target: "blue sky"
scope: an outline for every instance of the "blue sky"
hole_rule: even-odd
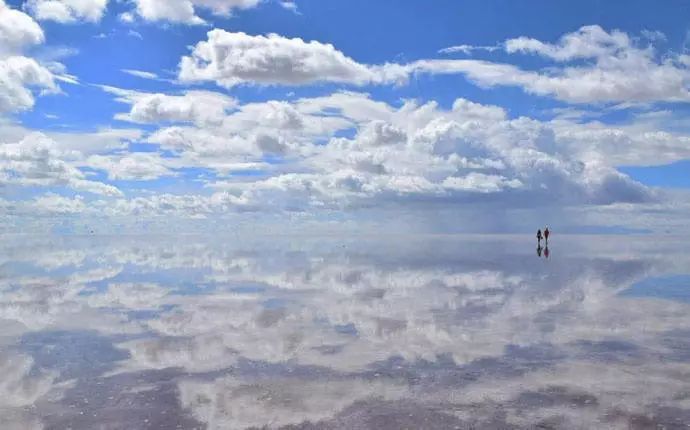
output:
[[[24,225],[31,219],[171,218],[210,219],[228,216],[290,213],[322,219],[377,218],[376,210],[391,210],[428,223],[439,210],[466,226],[505,223],[505,218],[476,224],[472,219],[536,210],[529,216],[510,215],[508,230],[524,228],[547,212],[566,228],[599,226],[651,229],[685,224],[685,190],[689,187],[690,5],[680,1],[583,2],[422,1],[134,0],[5,0],[0,8],[0,81],[0,209],[7,220]]]

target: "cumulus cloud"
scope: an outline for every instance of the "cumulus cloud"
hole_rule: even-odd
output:
[[[129,199],[120,199],[100,205],[103,212],[106,216],[137,216],[156,217],[165,216],[181,218],[205,218],[215,212],[211,201],[208,197],[201,195],[180,195],[160,193],[151,196],[143,197],[137,197]]]
[[[127,153],[127,154],[105,155],[107,156],[97,155],[91,156],[83,162],[84,166],[94,169],[106,171],[110,180],[151,180],[156,179],[162,176],[168,176],[174,174],[165,164],[165,160],[155,153]]]
[[[32,108],[35,102],[34,93],[46,94],[60,92],[56,81],[61,80],[68,82],[73,82],[73,78],[64,73],[64,66],[56,62],[40,63],[34,59],[21,55],[24,49],[43,43],[45,39],[44,33],[38,24],[29,16],[19,10],[11,9],[4,1],[0,0],[0,114],[18,112]]]
[[[203,19],[197,15],[197,9],[206,9],[216,15],[226,16],[238,9],[248,9],[256,7],[262,0],[135,0],[137,13],[144,19],[150,21],[166,21],[196,25],[206,23]]]
[[[608,33],[598,26],[585,26],[573,33],[563,35],[557,44],[544,43],[536,39],[525,37],[510,39],[505,42],[505,50],[509,53],[521,52],[526,53],[534,53],[562,62],[570,61],[576,59],[581,59],[615,57],[620,53],[627,53],[632,47],[632,43],[627,34],[616,30]]]
[[[4,0],[0,0],[0,55],[7,52],[20,51],[22,48],[43,43],[45,39],[44,33],[38,24],[29,16],[18,10],[12,9],[6,4]]]
[[[102,128],[91,131],[47,131],[40,133],[52,141],[55,149],[64,153],[72,154],[77,158],[102,153],[110,153],[121,152],[127,148],[129,144],[143,137],[143,131],[135,128]],[[28,136],[35,133],[34,131],[10,121],[5,122],[0,119],[0,142],[6,143],[19,141]]]
[[[456,190],[464,190],[472,192],[488,193],[497,192],[507,188],[521,188],[522,182],[517,179],[509,180],[501,175],[488,175],[474,172],[462,177],[449,177],[444,180],[443,186],[449,189]]]
[[[58,148],[63,151],[77,151],[83,155],[87,155],[126,149],[129,143],[139,140],[143,135],[143,131],[135,128],[110,128],[106,127],[89,132],[48,132],[44,133],[53,140]]]
[[[293,160],[300,158],[314,147],[314,141],[329,135],[340,129],[350,126],[351,122],[344,118],[319,116],[304,113],[298,108],[287,102],[271,101],[238,106],[229,113],[222,114],[233,101],[220,95],[208,94],[175,99],[166,99],[165,104],[172,106],[169,102],[173,102],[185,112],[196,112],[196,126],[175,125],[158,129],[147,138],[147,142],[159,145],[164,149],[172,151],[179,157],[174,161],[180,166],[184,165],[214,169],[223,174],[233,171],[270,167],[264,160],[264,156],[277,156]],[[199,109],[194,108],[196,96],[210,102],[199,105]],[[133,108],[129,116],[133,116],[137,103],[133,103]]]
[[[499,85],[518,86],[533,94],[553,97],[568,102],[579,103],[680,101],[690,101],[690,71],[682,55],[658,55],[652,46],[638,46],[632,38],[625,33],[615,30],[608,32],[596,25],[582,27],[578,31],[566,34],[554,44],[527,37],[521,37],[505,41],[504,46],[505,51],[512,54],[518,53],[535,54],[565,64],[579,61],[585,64],[572,64],[554,68],[547,72],[525,70],[513,65],[474,60],[456,60],[448,62],[423,61],[416,63],[416,69],[434,73],[462,73],[479,85],[490,87]]]
[[[275,34],[255,36],[215,29],[208,32],[207,40],[199,42],[188,56],[184,56],[180,62],[179,79],[184,82],[212,81],[228,88],[241,84],[276,85],[301,85],[329,82],[354,85],[383,84],[402,84],[415,74],[464,74],[473,82],[483,87],[506,86],[518,86],[530,93],[576,103],[678,101],[690,101],[690,71],[684,56],[676,55],[657,56],[652,47],[638,47],[627,34],[617,31],[607,32],[598,26],[587,26],[574,33],[564,35],[558,44],[551,44],[525,37],[507,40],[503,45],[508,53],[535,53],[560,63],[587,61],[582,65],[568,65],[545,72],[522,69],[514,65],[480,60],[424,59],[405,64],[366,65],[353,60],[331,45],[314,41],[306,42],[298,38],[290,39]],[[477,49],[492,51],[494,47],[473,47],[462,45],[441,51],[447,53]]]
[[[31,206],[40,213],[51,214],[80,214],[87,211],[87,207],[82,196],[78,195],[73,198],[65,197],[52,193],[48,193],[34,199]]]
[[[338,210],[404,204],[413,209],[431,203],[455,207],[472,203],[474,207],[509,208],[552,206],[635,204],[655,202],[661,195],[615,169],[620,164],[658,164],[688,157],[686,136],[663,125],[669,119],[638,116],[629,123],[610,124],[564,116],[547,121],[513,116],[499,106],[484,105],[460,98],[449,108],[407,99],[395,105],[375,100],[366,94],[342,91],[323,96],[286,101],[272,100],[242,104],[221,91],[190,90],[173,93],[149,93],[101,85],[128,108],[115,119],[152,126],[146,133],[135,129],[106,129],[83,136],[52,133],[54,156],[73,170],[75,181],[40,178],[33,173],[32,185],[50,186],[61,184],[83,192],[86,186],[100,186],[102,194],[113,187],[88,179],[80,169],[106,171],[109,180],[154,180],[187,168],[199,169],[199,181],[208,188],[197,195],[140,195],[132,199],[120,199],[102,214],[180,215],[194,218],[220,215],[228,211],[287,211]],[[213,29],[182,61],[179,78],[194,81],[213,81],[229,87],[243,83],[305,85],[323,81],[357,85],[401,81],[416,73],[476,73],[484,80],[497,79],[518,69],[511,65],[472,60],[422,60],[410,63],[372,66],[358,63],[330,45],[271,35],[256,36]],[[624,33],[587,27],[552,44],[528,39],[514,39],[502,46],[512,53],[536,53],[560,65],[575,61],[578,68],[620,63],[633,57],[655,61],[650,48],[640,48]],[[130,152],[127,143],[139,140],[154,147],[157,152]],[[19,92],[14,105],[30,105],[32,99]],[[4,173],[4,183],[20,183],[16,173]],[[536,85],[531,72],[525,72],[524,85]],[[578,91],[568,83],[568,91]]]
[[[57,92],[58,88],[53,73],[34,59],[22,56],[13,56],[5,58],[0,58],[0,113],[21,111],[33,108],[35,101],[32,89],[37,89],[45,93]]]
[[[306,144],[301,147],[302,160],[299,164],[307,168],[307,172],[287,173],[249,184],[234,182],[216,185],[231,193],[237,193],[251,201],[269,201],[275,204],[284,197],[291,206],[300,200],[305,204],[345,206],[373,200],[378,201],[425,198],[434,198],[450,202],[462,202],[474,194],[495,194],[496,200],[513,205],[528,195],[533,203],[557,200],[567,204],[615,202],[619,199],[632,202],[646,201],[651,198],[651,193],[597,158],[576,158],[566,151],[561,151],[563,144],[549,124],[525,118],[507,119],[503,110],[494,106],[484,106],[459,98],[449,112],[432,103],[420,105],[408,103],[397,110],[382,111],[380,118],[371,121],[348,118],[350,125],[360,129],[352,139],[331,137],[327,145],[310,146]],[[298,105],[309,106],[317,102],[302,101]]]
[[[513,65],[476,60],[429,60],[416,62],[412,68],[419,72],[438,74],[448,74],[459,73],[464,74],[473,82],[483,87],[506,86],[517,86],[532,94],[543,96],[550,96],[567,102],[578,103],[688,101],[690,97],[687,87],[689,73],[686,66],[678,64],[669,59],[662,64],[656,64],[649,60],[641,69],[631,64],[625,65],[621,62],[614,61],[615,65],[599,67],[597,66],[567,67],[555,75],[523,70]]]
[[[191,55],[183,57],[180,64],[179,77],[183,82],[214,81],[223,86],[230,87],[243,83],[301,85],[319,82],[331,82],[361,84],[370,82],[379,78],[372,70],[348,57],[331,45],[314,41],[306,42],[298,38],[289,39],[275,34],[264,36],[254,36],[243,33],[234,33],[218,29],[207,32],[208,40],[199,42],[194,48]]]
[[[470,202],[499,204],[507,208],[525,205],[569,205],[649,202],[657,198],[654,192],[616,171],[608,136],[617,133],[633,137],[637,130],[621,128],[603,129],[595,123],[581,124],[558,119],[547,123],[528,118],[510,118],[502,108],[458,98],[450,109],[442,109],[434,102],[420,104],[410,100],[398,108],[375,100],[364,94],[345,92],[291,102],[271,101],[241,105],[221,94],[206,92],[188,92],[181,95],[146,94],[127,90],[107,88],[132,108],[117,117],[129,121],[154,123],[179,122],[189,124],[165,125],[148,135],[145,141],[171,153],[165,159],[154,153],[100,155],[86,159],[81,166],[108,171],[111,179],[151,179],[170,174],[176,169],[191,167],[209,170],[222,177],[208,183],[214,195],[143,197],[114,206],[125,213],[150,213],[169,204],[163,213],[189,214],[194,217],[218,214],[228,210],[282,210],[301,211],[365,207],[372,204],[403,203],[415,206],[431,200],[454,206]],[[246,170],[259,171],[261,176],[231,177]],[[356,129],[353,138],[335,137],[339,132]],[[649,140],[630,140],[635,147],[649,145]],[[265,162],[266,157],[282,162]]]
[[[641,124],[605,126],[596,122],[584,123],[561,119],[539,121],[528,118],[510,118],[502,108],[458,98],[448,110],[432,102],[421,104],[411,101],[396,107],[372,99],[365,94],[346,92],[288,102],[272,101],[240,105],[225,95],[208,92],[190,92],[179,95],[150,94],[110,88],[131,109],[118,117],[126,120],[154,123],[179,122],[188,124],[164,125],[144,138],[147,143],[159,146],[167,155],[126,151],[126,140],[143,137],[136,129],[105,130],[79,140],[79,134],[51,135],[48,154],[66,171],[72,172],[74,180],[65,172],[39,176],[24,165],[25,172],[18,176],[19,167],[4,167],[6,184],[61,185],[80,191],[113,192],[112,187],[89,179],[76,167],[106,172],[110,180],[153,180],[165,176],[176,176],[177,169],[198,168],[207,174],[206,190],[199,194],[152,194],[101,202],[88,196],[82,201],[64,202],[65,210],[42,204],[46,211],[104,216],[210,218],[233,212],[258,211],[309,212],[323,210],[343,210],[401,204],[420,209],[430,202],[458,208],[471,202],[476,210],[503,208],[566,206],[652,203],[663,196],[628,178],[613,167],[623,159],[614,154],[625,144],[628,153],[659,162],[686,155],[683,137],[668,133],[651,141],[650,134],[639,133]],[[106,135],[114,152],[103,153]],[[352,137],[335,137],[343,131],[353,131]],[[649,130],[658,129],[659,124],[648,122]],[[669,144],[678,149],[673,153],[668,150]]]
[[[610,125],[595,121],[580,124],[570,120],[556,120],[551,123],[557,138],[565,143],[568,151],[582,157],[590,159],[597,159],[604,163],[614,165],[662,165],[685,159],[690,158],[690,137],[683,133],[666,130],[664,126],[665,119],[648,121],[638,116],[630,123],[624,124]]]
[[[237,101],[232,97],[215,92],[205,91],[188,91],[180,95],[169,95],[158,93],[145,93],[106,87],[106,90],[119,95],[121,101],[131,105],[131,111],[125,115],[118,115],[118,119],[134,122],[143,123],[178,122],[191,122],[200,125],[221,123],[228,111],[236,107]]]
[[[4,185],[25,186],[62,186],[80,191],[109,196],[119,196],[123,194],[116,188],[100,182],[88,180],[83,172],[73,165],[70,160],[79,157],[79,153],[62,151],[57,148],[55,142],[42,133],[35,133],[25,136],[22,140],[12,143],[6,143],[0,146],[0,184]]]
[[[24,5],[38,20],[49,20],[64,23],[72,23],[80,21],[93,22],[97,22],[101,20],[107,7],[108,0],[30,0]]]

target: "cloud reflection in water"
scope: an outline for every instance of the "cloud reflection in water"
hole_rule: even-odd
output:
[[[20,428],[91,428],[98,423],[114,428],[280,428],[377,428],[530,427],[537,424],[559,428],[623,428],[690,423],[689,303],[654,297],[635,297],[625,293],[636,281],[678,273],[690,262],[680,242],[642,238],[598,239],[562,238],[552,244],[550,260],[535,258],[532,242],[510,237],[278,238],[245,240],[237,236],[221,240],[201,238],[8,238],[0,252],[0,367],[10,369],[0,382],[0,414]]]

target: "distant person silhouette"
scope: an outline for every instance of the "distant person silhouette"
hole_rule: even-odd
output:
[[[542,248],[540,244],[539,244],[537,249],[537,253],[538,257],[541,257],[542,255]]]
[[[548,242],[548,241],[550,233],[548,227],[546,227],[544,233],[544,237],[547,244]]]
[[[547,260],[549,257],[550,252],[548,246],[549,245],[547,245],[544,250],[544,255]]]
[[[542,233],[540,229],[539,229],[536,236],[538,241],[538,243],[539,245],[541,241],[543,236],[542,237]]]

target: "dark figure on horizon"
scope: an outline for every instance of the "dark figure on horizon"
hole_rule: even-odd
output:
[[[542,237],[542,231],[539,229],[537,232],[536,238],[537,236],[538,244],[540,245],[543,235]]]
[[[544,237],[547,244],[548,244],[548,241],[550,233],[548,227],[548,225],[545,229],[544,233]]]

